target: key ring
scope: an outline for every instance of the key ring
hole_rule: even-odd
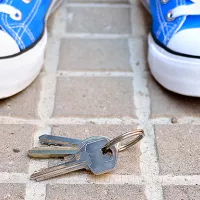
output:
[[[117,145],[118,143],[118,150],[119,152],[124,150],[134,145],[141,140],[144,136],[144,131],[142,129],[139,129],[129,132],[123,134],[115,138],[106,144],[102,150],[105,153],[107,153],[111,147]],[[137,137],[130,141],[122,145],[121,142],[127,139],[127,138],[134,137],[134,136],[138,136]]]

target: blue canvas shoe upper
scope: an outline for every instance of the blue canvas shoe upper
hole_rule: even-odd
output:
[[[153,21],[152,28],[152,34],[155,40],[163,46],[177,53],[195,56],[200,56],[200,47],[199,49],[200,41],[200,0],[150,0],[150,9]]]
[[[18,46],[20,51],[21,51],[32,45],[39,40],[43,33],[45,25],[45,18],[52,2],[52,0],[0,0],[0,31],[2,31],[7,34],[16,42]],[[3,34],[0,34],[0,38],[1,36]]]

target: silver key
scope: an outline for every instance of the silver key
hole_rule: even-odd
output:
[[[80,149],[75,155],[78,157],[76,161],[68,162],[52,167],[45,169],[31,175],[31,179],[34,180],[39,181],[46,180],[52,178],[82,169],[90,170],[90,171],[96,175],[100,174],[105,173],[115,168],[117,159],[117,155],[118,153],[116,147],[114,146],[111,147],[109,152],[108,152],[104,154],[102,150],[102,149],[109,141],[109,139],[102,137],[101,138],[97,138],[94,140],[89,140],[85,143],[83,145]]]
[[[40,137],[40,142],[43,144],[49,145],[53,145],[56,147],[38,147],[34,148],[28,152],[29,157],[40,158],[53,158],[64,157],[68,155],[75,154],[78,150],[82,144],[88,140],[96,139],[97,138],[101,138],[101,136],[93,137],[89,138],[85,140],[81,140],[63,137],[48,135],[44,135]],[[116,138],[115,138],[107,144],[105,146],[103,150],[105,152],[110,149],[109,148],[109,147],[114,145],[118,145],[118,150],[121,151],[135,144],[143,138],[144,134],[143,130],[138,129],[140,130],[136,130],[126,133],[125,133]],[[128,142],[124,145],[120,143],[124,140],[131,137],[135,138]],[[62,146],[60,147],[57,146]]]
[[[74,146],[78,145],[83,142],[83,140],[70,138],[57,136],[51,135],[43,135],[39,137],[39,140],[41,144],[46,145],[64,146]]]
[[[41,135],[39,139],[42,145],[43,144],[48,145],[52,145],[54,146],[49,146],[35,147],[28,151],[28,156],[34,158],[62,158],[68,155],[75,154],[80,148],[83,144],[89,140],[91,140],[101,138],[100,136],[90,137],[84,140],[75,139],[63,137],[56,136],[50,135]]]

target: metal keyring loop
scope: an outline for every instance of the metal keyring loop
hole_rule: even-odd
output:
[[[129,132],[123,134],[115,138],[106,144],[102,150],[102,151],[106,153],[107,152],[108,152],[111,147],[117,145],[118,143],[119,147],[118,145],[118,150],[119,152],[124,150],[134,145],[141,140],[144,136],[144,131],[140,129],[139,129]],[[128,138],[132,137],[136,136],[137,136],[137,137],[123,145],[121,145],[121,142]]]

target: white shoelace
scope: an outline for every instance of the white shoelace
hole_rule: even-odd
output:
[[[194,3],[190,5],[182,5],[177,7],[172,10],[171,11],[171,18],[176,18],[181,16],[194,15],[200,15],[200,0],[190,0]]]
[[[0,12],[3,13],[9,14],[12,19],[15,20],[20,20],[22,19],[22,15],[21,11],[17,9],[10,5],[2,4],[0,4]],[[29,3],[32,1],[30,0],[21,0],[25,3]]]

